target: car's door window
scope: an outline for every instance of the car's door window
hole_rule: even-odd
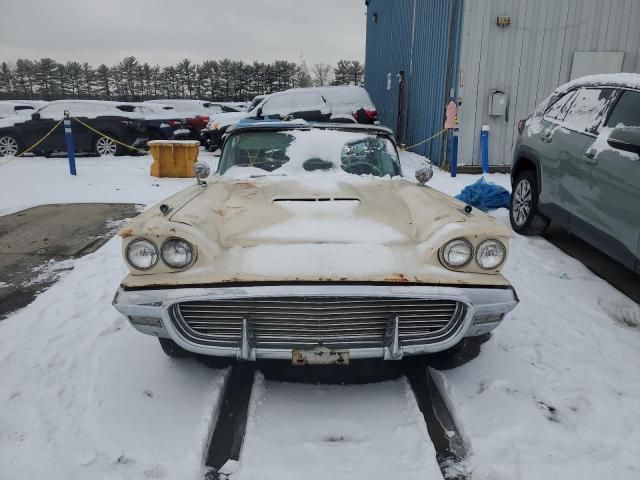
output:
[[[577,94],[577,90],[574,90],[561,97],[546,110],[544,117],[546,119],[561,123],[565,118],[576,94]]]
[[[605,126],[613,128],[620,126],[631,127],[640,127],[640,92],[627,90],[623,92],[615,106]]]
[[[606,88],[601,89],[597,88],[579,88],[576,93],[567,106],[568,110],[562,122],[563,126],[571,130],[581,133],[597,134],[610,107],[616,97],[616,93],[614,89]]]
[[[286,115],[290,112],[291,104],[291,95],[281,95],[270,98],[264,105],[262,109],[262,115],[278,115],[282,114]]]

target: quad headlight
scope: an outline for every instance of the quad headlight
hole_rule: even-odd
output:
[[[156,247],[152,242],[142,239],[135,240],[128,244],[125,253],[126,260],[131,266],[139,270],[148,270],[157,264],[158,260],[158,252]]]
[[[476,261],[480,267],[486,270],[492,270],[498,268],[504,261],[506,257],[506,246],[501,242],[494,239],[488,239],[479,244],[476,250]]]
[[[447,267],[455,269],[465,266],[471,261],[473,254],[473,248],[470,242],[463,238],[459,238],[449,241],[442,250],[442,260]]]
[[[161,248],[161,256],[164,263],[171,268],[181,269],[187,267],[192,263],[194,256],[193,248],[191,244],[185,240],[180,238],[170,238],[164,242]]]
[[[459,270],[468,265],[475,256],[475,262],[482,270],[496,270],[503,264],[506,258],[507,250],[505,245],[500,241],[496,239],[487,239],[478,244],[475,248],[466,238],[458,238],[448,242],[440,251],[440,256],[442,264],[446,267],[453,270]]]

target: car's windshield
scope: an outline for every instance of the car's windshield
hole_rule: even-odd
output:
[[[258,131],[239,133],[231,136],[225,145],[219,166],[219,173],[224,174],[230,170],[249,168],[255,173],[260,174],[256,169],[266,172],[288,173],[321,170],[338,170],[357,175],[394,176],[401,174],[397,152],[392,142],[386,137],[367,133],[315,129],[311,130],[269,131],[262,132]]]

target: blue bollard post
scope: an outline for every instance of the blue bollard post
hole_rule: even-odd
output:
[[[489,131],[490,127],[487,125],[483,125],[481,129],[481,135],[480,139],[481,147],[482,172],[485,174],[489,173]]]
[[[451,138],[451,177],[457,177],[458,159],[458,150],[459,136],[459,132],[458,128],[453,129],[453,134]]]
[[[69,112],[65,110],[64,115],[65,115],[64,122],[65,138],[68,157],[70,174],[76,176],[77,174],[76,170],[75,155],[73,137],[71,125],[71,120],[69,117]]]

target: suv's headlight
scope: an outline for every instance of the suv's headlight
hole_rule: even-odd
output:
[[[139,270],[147,270],[153,267],[158,262],[158,252],[156,247],[152,242],[142,239],[135,240],[128,244],[126,248],[125,255],[126,259],[130,265]]]
[[[479,244],[476,250],[476,261],[480,267],[486,270],[492,270],[498,268],[504,261],[506,257],[506,246],[501,242],[494,239],[488,239]]]
[[[193,248],[191,244],[185,240],[180,238],[170,238],[163,243],[161,250],[161,255],[164,262],[168,267],[179,269],[184,268],[191,264],[193,259]]]
[[[442,259],[447,267],[456,269],[467,265],[471,261],[473,252],[473,247],[469,241],[462,238],[458,238],[447,243],[442,250]]]

